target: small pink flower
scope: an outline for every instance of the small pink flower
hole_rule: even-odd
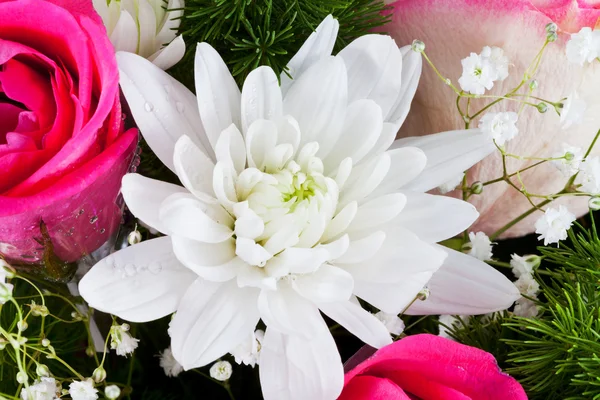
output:
[[[384,347],[346,374],[344,389],[338,400],[406,400],[417,398],[423,400],[459,400],[466,399],[489,400],[526,400],[527,396],[521,386],[516,380],[500,371],[493,356],[485,351],[457,343],[451,340],[428,334],[421,334],[408,337]]]
[[[113,49],[101,20],[89,0],[0,0],[0,254],[16,263],[41,263],[50,250],[62,261],[74,261],[100,247],[118,227],[122,208],[116,202],[122,177],[128,170],[137,141],[137,130],[124,130],[119,98],[118,71]]]

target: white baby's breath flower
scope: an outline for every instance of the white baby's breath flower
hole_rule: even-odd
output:
[[[405,325],[402,319],[395,314],[391,314],[380,311],[374,315],[385,325],[385,326],[389,332],[393,335],[399,335],[405,330]]]
[[[490,260],[492,257],[492,248],[493,244],[490,240],[488,236],[483,232],[469,232],[470,245],[470,249],[468,254],[482,261]]]
[[[562,104],[562,107],[560,111],[560,122],[563,129],[569,129],[570,127],[579,125],[583,122],[585,114],[587,109],[587,105],[585,101],[580,98],[577,93],[573,93],[568,96]]]
[[[139,339],[135,339],[128,333],[129,327],[126,323],[121,325],[113,325],[110,330],[111,340],[111,349],[116,350],[117,355],[126,356],[132,353],[138,346]]]
[[[481,52],[481,56],[488,61],[493,67],[495,71],[496,75],[494,80],[503,81],[507,78],[509,74],[508,70],[509,64],[508,58],[504,55],[504,51],[502,48],[485,46]]]
[[[138,54],[143,57],[148,59],[160,68],[165,70],[179,62],[185,53],[185,43],[182,36],[176,36],[183,14],[184,0],[93,0],[94,7],[102,19],[110,39],[116,51],[124,51]]]
[[[565,206],[561,205],[557,208],[548,208],[543,215],[535,223],[536,233],[541,235],[537,238],[540,240],[544,239],[544,245],[558,242],[567,238],[567,232],[570,228],[572,224],[576,219],[575,215],[569,211]]]
[[[513,274],[518,278],[525,274],[532,274],[533,270],[539,266],[541,260],[539,256],[535,255],[530,255],[520,256],[516,254],[512,254],[510,264]]]
[[[462,328],[466,325],[468,325],[469,319],[469,315],[460,315],[456,316],[452,315],[439,315],[439,331],[438,335],[445,338],[453,340],[455,339],[449,334],[453,330]]]
[[[39,380],[35,381],[35,383],[27,388],[23,388],[21,391],[20,396],[22,400],[49,400],[58,399],[57,393],[58,391],[57,383],[55,379],[50,377],[43,377]]]
[[[86,380],[84,381],[76,381],[72,382],[69,386],[69,394],[73,400],[93,400],[98,399],[98,390],[94,388],[92,380]]]
[[[600,56],[600,32],[592,29],[589,27],[584,27],[577,33],[571,34],[571,38],[566,45],[566,54],[569,62],[580,65],[584,65],[585,62],[591,62],[599,56]]]
[[[264,331],[260,330],[256,330],[245,340],[240,343],[231,353],[234,357],[236,363],[248,365],[253,367],[259,363],[259,359],[262,342],[264,338]]]
[[[518,114],[514,112],[500,112],[496,113],[492,112],[487,112],[481,119],[479,123],[479,127],[484,134],[490,136],[495,141],[498,146],[502,146],[507,142],[517,136],[518,132],[516,125],[518,118]]]
[[[262,393],[266,400],[286,398],[294,400],[338,398],[343,386],[344,370],[337,348],[321,312],[371,346],[379,348],[392,342],[384,324],[352,299],[356,296],[387,313],[433,314],[491,312],[509,307],[520,295],[513,284],[497,270],[468,255],[435,245],[467,229],[479,215],[473,206],[461,200],[426,193],[466,170],[495,150],[490,139],[475,129],[393,140],[408,112],[422,66],[421,55],[383,35],[364,35],[332,57],[338,23],[329,15],[287,65],[292,78],[264,66],[250,72],[240,90],[223,59],[205,42],[197,45],[195,72],[197,96],[139,56],[122,52],[117,54],[123,91],[140,130],[158,157],[178,175],[183,187],[131,174],[125,175],[121,191],[132,214],[165,235],[122,249],[96,264],[80,282],[79,291],[91,306],[131,321],[149,321],[175,313],[169,327],[173,355],[186,370],[212,364],[221,355],[234,351],[262,321],[266,326],[259,356]],[[433,284],[427,299],[412,301],[429,281]],[[412,264],[409,270],[392,266]]]
[[[537,306],[535,302],[530,299],[525,298],[521,298],[515,302],[515,306],[513,311],[513,315],[528,318],[532,318],[536,317],[539,311]]]
[[[570,177],[579,171],[580,164],[583,160],[584,152],[580,147],[573,146],[563,143],[562,146],[561,151],[554,154],[553,158],[565,157],[558,160],[553,160],[552,164],[562,172],[565,177]]]
[[[540,287],[538,283],[534,278],[532,274],[522,274],[515,283],[515,285],[518,289],[522,295],[530,297],[535,297],[539,291]]]
[[[498,76],[498,74],[494,66],[487,57],[483,57],[475,53],[471,53],[470,55],[461,61],[463,69],[462,74],[458,81],[463,90],[472,94],[483,95],[486,89],[489,90],[493,87],[494,83]]]
[[[114,385],[110,385],[105,388],[105,394],[106,398],[110,400],[114,400],[118,398],[121,394],[121,390],[118,386]]]
[[[442,195],[452,191],[458,187],[462,182],[465,174],[464,175],[464,172],[457,175],[450,180],[439,186],[438,189]]]
[[[232,372],[232,367],[230,363],[226,361],[218,361],[212,365],[209,371],[211,377],[219,381],[225,381],[231,378]]]
[[[582,185],[579,189],[580,191],[596,195],[600,194],[600,157],[596,156],[592,156],[594,157],[589,157],[582,162],[579,168],[580,172],[577,178],[577,182]]]
[[[160,359],[160,365],[163,369],[166,376],[171,377],[175,377],[179,375],[183,370],[183,366],[174,358],[171,347],[168,347],[159,355]]]

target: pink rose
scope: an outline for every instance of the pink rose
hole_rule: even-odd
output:
[[[521,386],[516,380],[500,371],[493,356],[487,352],[437,336],[426,334],[421,334],[407,337],[380,349],[373,355],[346,374],[344,388],[339,400],[408,400],[416,398],[423,400],[462,400],[466,399],[489,400],[526,400],[527,396]]]
[[[561,128],[558,116],[551,107],[545,115],[528,106],[518,121],[519,135],[507,145],[508,151],[522,155],[548,158],[559,151],[563,142],[586,149],[600,127],[600,121],[592,117],[600,115],[600,98],[597,91],[600,86],[600,68],[599,64],[582,67],[568,62],[565,53],[565,47],[570,35],[585,26],[593,27],[600,16],[600,0],[400,0],[393,3],[393,21],[385,28],[400,44],[419,39],[425,42],[427,53],[441,72],[456,84],[462,72],[461,60],[472,52],[481,53],[483,46],[497,46],[503,49],[510,62],[508,78],[502,82],[496,82],[492,90],[486,93],[501,95],[515,87],[545,41],[545,25],[554,21],[559,27],[558,41],[548,46],[536,78],[540,84],[533,95],[557,102],[575,90],[588,105],[584,124],[565,130]],[[421,135],[461,128],[465,126],[455,107],[456,95],[439,80],[428,66],[424,66],[420,85],[409,115],[400,132],[401,136]],[[491,233],[532,207],[526,198],[504,182],[486,186],[483,195],[471,197],[481,216],[471,229]],[[549,163],[522,174],[529,193],[552,194],[562,189],[568,179]],[[469,182],[491,180],[501,176],[502,171],[499,154],[495,153],[471,170]],[[517,225],[505,236],[519,236],[533,231],[535,221],[541,214],[535,213],[530,217]],[[568,199],[568,208],[579,215],[587,213],[587,198]],[[516,102],[505,102],[491,111],[518,111]],[[528,162],[512,159],[509,164],[509,173],[523,168]],[[478,100],[472,110],[477,110],[490,101]],[[470,127],[478,127],[477,119]]]
[[[116,201],[122,176],[128,171],[137,142],[137,130],[124,131],[119,97],[118,72],[114,51],[101,20],[94,10],[90,0],[0,0],[0,254],[14,263],[41,263],[51,257],[70,262],[76,260],[100,247],[118,227],[122,210]]]

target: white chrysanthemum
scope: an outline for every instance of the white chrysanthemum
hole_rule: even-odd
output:
[[[402,319],[397,316],[399,315],[386,313],[382,311],[377,312],[374,316],[379,319],[385,326],[388,331],[392,334],[397,336],[401,334],[405,330],[405,325]]]
[[[494,66],[487,57],[484,57],[475,53],[471,53],[470,55],[461,61],[463,69],[462,74],[458,81],[461,87],[464,91],[479,95],[483,95],[486,89],[489,90],[493,87],[494,83],[498,76],[498,74]]]
[[[160,359],[160,365],[163,369],[166,376],[171,377],[175,377],[179,375],[183,370],[183,366],[174,358],[171,347],[166,349],[159,355]]]
[[[593,62],[600,54],[600,32],[592,29],[589,27],[584,27],[577,33],[571,34],[571,38],[566,45],[566,54],[569,62],[580,65],[584,65],[585,62]]]
[[[535,255],[530,255],[520,256],[516,254],[512,254],[510,264],[513,274],[518,278],[525,274],[531,274],[535,268],[539,266],[541,260],[539,256]]]
[[[600,194],[600,157],[596,156],[592,157],[589,157],[582,162],[579,168],[580,172],[577,178],[577,182],[583,185],[578,189],[583,192],[593,194],[595,195]]]
[[[248,365],[253,367],[259,363],[260,351],[262,347],[262,342],[264,338],[264,331],[260,330],[257,330],[250,334],[247,339],[241,342],[231,353],[234,357],[236,363]]]
[[[515,302],[515,306],[513,311],[513,315],[528,318],[532,318],[536,317],[539,312],[538,308],[535,302],[529,299],[525,298],[521,298]]]
[[[451,340],[455,340],[450,334],[451,331],[455,329],[460,329],[469,323],[469,315],[456,315],[458,316],[450,315],[439,315],[439,331],[438,336],[440,336]]]
[[[225,361],[219,361],[214,363],[209,370],[210,376],[214,379],[221,381],[225,381],[231,378],[232,372],[232,366],[229,362]]]
[[[479,123],[479,127],[483,133],[490,136],[495,141],[498,146],[502,146],[507,142],[517,136],[518,132],[516,125],[518,118],[518,114],[514,112],[500,112],[496,113],[492,112],[487,112],[481,119]]]
[[[564,143],[562,145],[561,151],[554,154],[553,158],[567,157],[557,160],[553,160],[552,164],[562,172],[565,177],[570,177],[577,173],[579,170],[580,165],[583,160],[584,153],[582,149],[579,147],[572,146]]]
[[[176,36],[183,14],[184,0],[93,0],[94,7],[101,17],[106,28],[110,39],[116,51],[124,51],[138,54],[143,57],[148,59],[160,68],[166,70],[181,60],[185,53],[185,43],[182,36]]]
[[[98,399],[98,390],[94,388],[93,383],[90,379],[85,381],[76,381],[72,382],[69,386],[69,394],[73,400],[93,400]]]
[[[493,67],[495,71],[496,75],[495,80],[503,81],[507,78],[509,74],[508,70],[509,64],[509,60],[504,54],[503,48],[485,46],[481,52],[481,56],[489,62]]]
[[[12,297],[13,288],[13,284],[7,283],[8,271],[4,268],[10,268],[10,265],[4,260],[0,258],[0,305],[7,303]]]
[[[126,324],[121,325],[113,325],[110,330],[111,340],[110,344],[112,349],[116,350],[117,355],[126,356],[132,353],[138,346],[139,339],[133,338],[128,332],[130,327]]]
[[[514,284],[518,289],[522,295],[530,297],[536,296],[539,291],[540,287],[536,280],[534,278],[532,274],[522,274]]]
[[[557,209],[553,208],[549,208],[545,211],[544,215],[537,220],[535,225],[536,231],[534,232],[541,235],[537,238],[540,240],[544,239],[544,245],[547,245],[551,243],[557,243],[561,240],[566,239],[568,235],[567,232],[570,228],[572,224],[576,219],[575,215],[569,211],[565,206],[561,205]]]
[[[470,249],[468,254],[478,259],[483,261],[490,260],[493,256],[492,252],[492,248],[493,244],[490,240],[488,236],[483,232],[469,232],[470,245]]]
[[[570,127],[580,125],[584,121],[584,117],[587,109],[587,105],[585,101],[578,96],[577,93],[573,93],[567,97],[563,104],[562,108],[560,112],[560,122],[563,129],[569,129]]]
[[[462,183],[465,173],[463,172],[454,177],[448,181],[439,186],[438,189],[442,195],[450,192],[454,190]]]
[[[21,391],[20,396],[22,400],[49,400],[58,399],[57,392],[57,383],[55,379],[50,377],[42,377],[41,379],[36,381],[33,385],[31,385],[27,388],[23,388]]]
[[[475,129],[393,141],[407,114],[421,71],[421,56],[407,47],[400,49],[389,36],[365,35],[331,57],[339,24],[328,16],[287,65],[293,78],[281,75],[281,84],[271,68],[261,67],[249,73],[241,91],[218,53],[205,42],[197,46],[195,73],[198,97],[148,61],[129,53],[117,53],[122,89],[141,133],[163,163],[177,173],[183,187],[130,174],[123,179],[122,194],[133,215],[166,235],[128,247],[99,262],[80,282],[80,293],[93,307],[135,322],[150,321],[176,312],[169,329],[174,357],[187,369],[208,365],[238,347],[261,319],[266,327],[259,358],[262,389],[265,400],[337,398],[343,385],[343,364],[321,312],[373,347],[382,347],[392,341],[383,323],[353,300],[355,295],[386,313],[397,314],[408,306],[427,283],[431,291],[426,301],[417,301],[408,309],[407,314],[472,314],[504,309],[520,296],[513,284],[495,269],[471,257],[434,244],[466,230],[478,215],[473,206],[460,200],[425,193],[466,170],[495,149],[491,140]]]

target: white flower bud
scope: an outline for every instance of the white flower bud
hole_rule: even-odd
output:
[[[549,22],[545,27],[545,29],[546,33],[550,33],[555,32],[553,33],[557,32],[558,27],[556,23],[552,22]]]
[[[212,378],[221,381],[226,381],[231,377],[232,373],[232,367],[230,363],[226,361],[219,361],[212,365],[209,371]]]
[[[16,379],[19,384],[23,384],[27,382],[28,381],[28,377],[26,373],[23,371],[21,371],[16,374]]]
[[[482,193],[484,188],[483,183],[479,181],[477,181],[472,184],[470,189],[471,193],[476,194],[478,195]]]
[[[92,374],[92,380],[97,383],[101,383],[102,382],[106,379],[107,375],[106,370],[101,366],[100,366],[94,370]]]
[[[49,315],[49,311],[47,307],[44,305],[31,304],[31,314],[34,316],[45,317]]]
[[[411,49],[414,51],[418,53],[422,53],[425,49],[425,43],[419,40],[415,40],[412,42]]]
[[[593,211],[596,211],[600,210],[600,197],[591,197],[588,202],[589,209]]]
[[[48,347],[50,344],[50,340],[46,338],[42,339],[41,343],[43,347]]]
[[[426,301],[430,294],[430,290],[427,288],[423,288],[417,295],[417,299],[421,301]]]
[[[17,329],[21,332],[25,331],[28,327],[28,323],[25,320],[21,320],[17,322]]]
[[[95,353],[95,349],[91,346],[86,348],[86,355],[89,357],[93,357]]]
[[[142,236],[140,232],[136,230],[134,230],[128,234],[127,240],[130,245],[134,245],[140,243],[142,240]]]
[[[4,350],[5,349],[8,342],[3,338],[0,337],[0,350]]]
[[[11,279],[15,277],[16,275],[16,270],[4,260],[5,259],[0,258],[0,269],[4,269],[4,274],[6,278]]]
[[[529,81],[529,85],[530,89],[534,90],[538,88],[539,86],[539,84],[537,80],[533,79]]]
[[[112,400],[116,399],[120,396],[121,392],[121,390],[118,386],[114,385],[110,385],[105,388],[105,394],[107,398],[107,399]]]
[[[548,42],[554,42],[556,41],[558,37],[557,32],[548,32],[547,34],[547,38]]]
[[[546,113],[548,109],[547,103],[541,102],[539,103],[538,103],[536,107],[539,112],[542,113]]]
[[[48,367],[46,365],[42,364],[38,364],[36,368],[36,374],[40,377],[48,377],[50,376],[50,372]]]

